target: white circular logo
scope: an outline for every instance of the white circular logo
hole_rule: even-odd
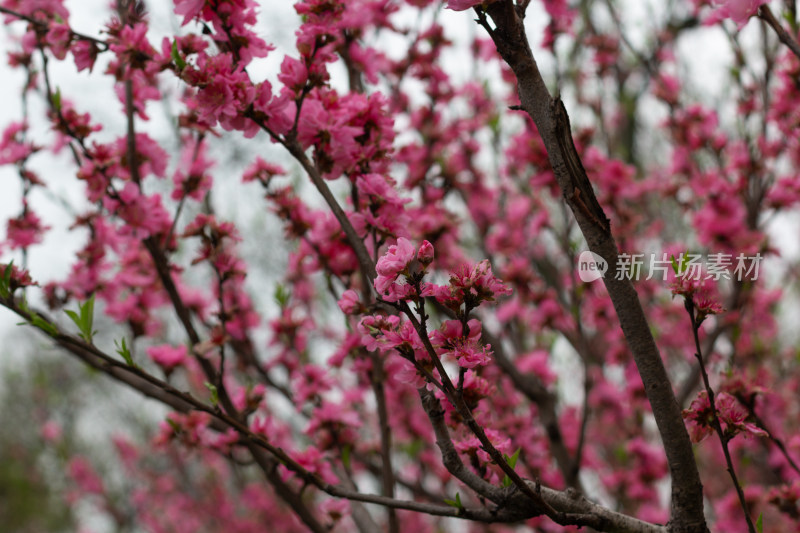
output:
[[[588,250],[580,253],[578,260],[578,274],[580,279],[584,282],[591,282],[604,277],[604,276],[608,269],[608,263],[604,258],[597,254]]]

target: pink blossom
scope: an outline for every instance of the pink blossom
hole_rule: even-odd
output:
[[[464,439],[454,442],[456,450],[469,456],[476,455],[479,460],[485,464],[491,463],[492,459],[486,451],[478,438],[472,435]],[[502,434],[498,431],[487,427],[485,431],[487,437],[497,450],[506,455],[514,454],[511,448],[511,439]]]
[[[22,250],[42,241],[42,235],[49,227],[42,224],[40,219],[32,210],[27,210],[17,218],[12,218],[7,221],[7,240],[10,244],[12,249],[22,248]]]
[[[724,435],[729,438],[737,434],[742,433],[749,437],[756,436],[769,436],[766,432],[754,424],[748,421],[749,415],[746,409],[731,395],[725,392],[720,392],[715,395],[715,403],[718,417]],[[703,390],[691,404],[689,408],[683,411],[683,416],[687,423],[690,436],[693,442],[698,442],[710,435],[713,431],[713,415],[707,391]]]
[[[265,161],[264,159],[258,156],[254,162],[244,171],[242,179],[243,182],[249,182],[257,180],[264,185],[268,185],[273,177],[279,175],[285,175],[286,171],[279,165]]]
[[[184,15],[184,19],[181,25],[185,25],[199,14],[205,5],[206,0],[175,0],[175,13],[179,15]]]
[[[69,475],[78,486],[81,491],[88,494],[102,495],[105,491],[102,481],[89,461],[82,457],[78,456],[70,460],[68,466],[68,471]]]
[[[293,458],[308,471],[317,474],[327,483],[335,484],[339,482],[332,469],[329,461],[317,448],[309,447],[303,452],[294,454]]]
[[[362,307],[360,303],[358,295],[355,291],[351,289],[344,292],[342,296],[337,303],[340,309],[346,314],[355,314]]]
[[[91,73],[95,62],[99,51],[97,45],[92,42],[84,40],[77,40],[71,45],[70,50],[72,53],[78,72],[88,68]]]
[[[132,26],[128,25],[123,26],[109,42],[109,47],[116,55],[116,59],[109,65],[107,72],[115,75],[118,80],[124,80],[129,79],[133,71],[144,69],[148,61],[156,56],[156,51],[147,39],[148,25],[143,21]]]
[[[313,410],[310,422],[304,433],[313,437],[321,449],[327,449],[335,443],[339,444],[346,443],[354,443],[358,435],[356,430],[363,424],[362,419],[354,409],[355,403],[339,404],[327,401],[323,401],[321,405]]]
[[[212,168],[214,163],[208,156],[205,142],[198,142],[192,137],[186,141],[182,149],[178,167],[173,177],[174,188],[171,196],[175,201],[187,196],[197,201],[201,201],[212,185],[212,179],[208,172]]]
[[[409,240],[401,237],[397,241],[395,245],[390,246],[386,254],[379,259],[376,265],[376,271],[380,276],[391,277],[397,277],[408,265],[414,259],[415,251],[413,245]]]
[[[463,11],[471,8],[476,6],[487,5],[492,3],[497,0],[484,0],[480,1],[472,0],[448,0],[446,8],[455,11]]]
[[[714,0],[714,4],[719,6],[715,15],[722,18],[730,18],[741,28],[746,24],[750,17],[754,15],[762,4],[767,3],[767,0]]]
[[[49,420],[43,424],[40,429],[40,433],[43,439],[49,443],[53,443],[58,441],[62,438],[63,432],[61,425],[57,422],[53,420]]]
[[[177,346],[163,345],[148,347],[146,350],[151,359],[162,368],[165,372],[170,373],[177,367],[186,363],[187,359],[187,349],[185,345]]]
[[[23,122],[12,122],[5,128],[0,139],[0,165],[21,162],[39,149],[29,142],[21,142],[22,135],[28,128],[27,124]]]
[[[305,85],[308,78],[308,71],[303,62],[286,55],[281,65],[281,72],[277,78],[291,91],[296,94],[300,93]]]
[[[400,368],[397,371],[392,373],[392,378],[403,384],[409,385],[417,389],[425,386],[426,382],[425,378],[409,360],[402,360]]]
[[[177,438],[184,445],[190,447],[195,447],[210,441],[210,431],[208,427],[211,420],[211,415],[207,413],[198,411],[192,411],[187,414],[176,412],[169,413],[166,421],[159,424],[160,431],[154,440],[155,446],[162,446]]]
[[[47,44],[55,57],[60,60],[64,59],[69,48],[72,35],[69,26],[63,23],[55,23],[50,26],[45,38]]]
[[[398,276],[407,269],[410,262],[415,258],[416,252],[412,243],[407,239],[400,237],[395,245],[390,246],[386,254],[379,259],[376,265],[377,276],[374,282],[375,289],[383,296],[387,296],[393,299],[388,301],[396,301],[410,295],[413,290],[412,286],[396,283]]]
[[[487,259],[473,266],[463,265],[451,274],[450,284],[453,289],[461,294],[461,298],[465,300],[469,299],[473,308],[483,301],[492,301],[497,296],[511,294],[511,289],[494,275],[490,264]]]
[[[466,368],[474,368],[477,366],[484,366],[491,362],[491,345],[483,345],[477,342],[465,341],[457,341],[453,349],[452,353],[458,362],[459,366]]]
[[[63,4],[63,0],[3,0],[2,6],[19,13],[23,15],[29,16],[39,21],[56,20],[59,18],[63,21],[69,20],[69,12]]]
[[[296,393],[295,397],[295,401],[299,403],[321,398],[324,393],[332,388],[333,382],[324,368],[317,365],[308,364],[298,369],[297,375],[293,380],[293,389]]]

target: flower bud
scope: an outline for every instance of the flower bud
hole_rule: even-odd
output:
[[[425,240],[420,244],[417,256],[417,258],[422,265],[426,267],[432,263],[434,256],[434,250],[432,245],[429,241]]]

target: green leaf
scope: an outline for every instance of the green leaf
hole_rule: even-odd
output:
[[[672,267],[676,275],[679,276],[686,271],[686,267],[689,261],[689,255],[688,251],[680,254],[680,261],[677,260],[674,255],[670,255],[671,259]]]
[[[93,336],[98,332],[93,330],[94,293],[87,301],[82,304],[79,303],[79,312],[77,313],[71,310],[65,310],[65,312],[76,325],[79,329],[80,333],[80,337],[90,344],[93,344]]]
[[[205,382],[204,385],[208,388],[211,393],[211,402],[213,406],[217,406],[218,402],[218,391],[216,386],[209,382]]]
[[[290,295],[289,291],[287,290],[285,286],[281,284],[277,284],[275,289],[274,298],[281,308],[284,308],[289,303]]]
[[[11,294],[11,290],[10,286],[13,269],[13,260],[7,264],[2,277],[0,281],[0,297],[4,298],[8,298]]]
[[[125,361],[129,366],[137,367],[132,358],[132,355],[126,343],[124,336],[119,344],[116,340],[115,345],[117,348],[117,352]]]
[[[35,314],[32,315],[31,324],[51,336],[55,336],[59,334],[59,332],[56,326],[42,318],[41,316]]]
[[[177,39],[173,40],[172,47],[171,56],[176,65],[181,72],[186,66],[186,62],[181,56],[179,52],[178,46]]]
[[[78,313],[72,310],[65,310],[65,312],[73,321],[76,325],[80,326],[81,322],[81,321],[80,317]]]
[[[506,460],[509,465],[513,469],[515,468],[522,448],[518,448],[511,457],[505,457]]]
[[[33,325],[51,336],[56,336],[60,333],[57,327],[43,318],[43,317],[30,309],[27,300],[24,295],[18,303],[20,310],[31,317],[28,322],[21,322],[16,325]]]
[[[176,422],[170,418],[168,417],[166,421],[176,434],[181,433],[182,429],[180,425]]]
[[[93,293],[92,296],[85,302],[83,306],[80,306],[81,315],[81,319],[83,323],[88,325],[90,330],[93,322],[93,314],[95,297]]]
[[[504,454],[503,455],[504,459],[512,469],[515,469],[519,456],[521,449],[522,448],[518,448],[510,457]],[[505,475],[502,483],[503,487],[507,487],[511,486],[512,482],[509,476]]]
[[[55,93],[51,96],[53,108],[58,112],[61,110],[62,100],[61,95],[60,88],[57,88]]]
[[[446,499],[445,498],[444,503],[448,505],[459,509],[463,509],[464,508],[460,498],[460,493],[456,493],[455,499],[453,500]]]
[[[351,462],[350,460],[351,456],[351,447],[349,444],[344,446],[342,450],[342,462],[345,468],[349,470]]]
[[[759,516],[756,522],[755,526],[758,533],[763,533],[763,511]]]

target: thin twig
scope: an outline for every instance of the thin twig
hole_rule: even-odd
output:
[[[32,24],[41,30],[45,30],[49,29],[49,25],[47,23],[22,14],[13,10],[0,6],[0,12],[26,21]],[[104,40],[93,37],[74,31],[70,28],[71,37],[75,39],[91,42],[102,47],[102,51],[108,50],[108,43]]]
[[[728,447],[728,443],[730,439],[723,431],[715,403],[715,395],[713,389],[710,384],[701,349],[699,338],[699,332],[700,322],[696,318],[694,302],[691,297],[685,297],[685,306],[691,320],[692,328],[696,351],[695,356],[698,361],[704,385],[707,393],[712,415],[712,425],[720,440],[727,466],[728,471],[737,493],[748,527],[749,533],[756,533],[755,527],[750,517],[743,491],[738,481]]]

